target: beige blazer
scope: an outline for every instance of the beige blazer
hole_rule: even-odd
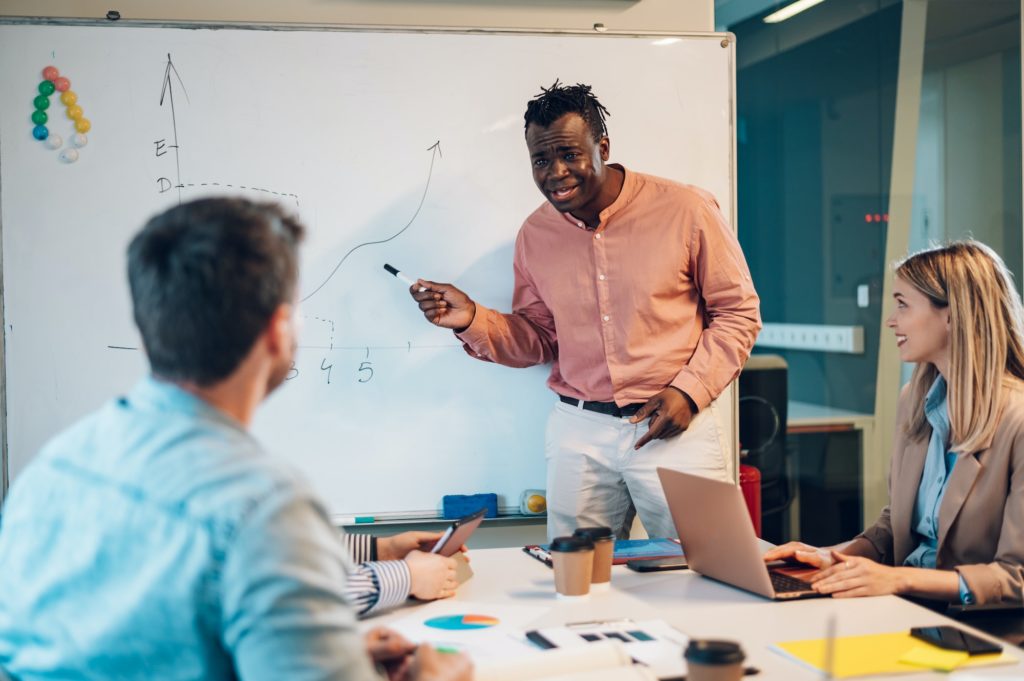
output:
[[[1024,604],[1024,430],[1024,383],[1007,380],[1004,384],[1002,413],[990,445],[980,451],[958,455],[939,509],[937,568],[960,572],[979,604],[1006,603]],[[927,452],[928,438],[913,441],[905,430],[911,409],[909,391],[906,386],[900,395],[889,482],[890,505],[883,510],[878,520],[854,540],[847,550],[892,565],[900,565],[916,547],[911,527],[913,513]]]

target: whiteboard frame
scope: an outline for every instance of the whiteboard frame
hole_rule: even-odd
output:
[[[125,20],[2,17],[0,25],[54,26],[148,28],[171,28],[186,29],[276,31],[362,33],[368,32],[383,33],[494,35],[557,35],[594,37],[605,36],[641,38],[650,37],[669,37],[716,40],[727,50],[730,64],[728,89],[729,97],[730,154],[728,183],[731,189],[729,223],[738,238],[736,107],[736,80],[735,35],[730,32],[700,32],[568,29],[410,26],[361,24],[279,23]],[[3,253],[3,220],[0,214],[0,348],[0,505],[4,502],[10,485],[7,434],[7,394],[5,332],[7,322],[4,304]],[[729,395],[733,474],[735,483],[739,475],[738,408],[738,388],[735,379],[723,392]],[[3,187],[0,183],[0,203],[3,198]],[[0,148],[0,164],[4,156]]]

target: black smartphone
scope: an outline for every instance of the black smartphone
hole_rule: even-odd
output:
[[[936,626],[934,627],[917,627],[911,629],[911,636],[928,642],[941,648],[966,652],[970,655],[990,654],[1002,652],[1002,646],[969,633],[953,626]]]
[[[470,536],[482,522],[486,513],[486,508],[477,512],[454,521],[445,532],[432,549],[432,553],[438,553],[446,557],[451,557],[463,546]]]
[[[671,557],[647,560],[630,560],[626,565],[628,569],[638,572],[654,572],[672,570],[680,570],[688,568],[685,558],[681,556]]]

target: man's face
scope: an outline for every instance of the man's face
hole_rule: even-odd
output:
[[[606,176],[604,163],[609,159],[609,144],[607,136],[595,143],[590,128],[579,114],[566,114],[555,121],[548,127],[532,124],[527,128],[526,141],[531,161],[534,181],[547,200],[560,212],[569,212],[581,219],[594,218],[607,206],[601,205],[601,192]]]

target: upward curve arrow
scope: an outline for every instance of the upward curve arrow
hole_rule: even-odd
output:
[[[402,234],[412,225],[423,206],[429,187],[436,158],[443,155],[441,151],[440,141],[439,140],[426,149],[432,152],[427,178],[421,198],[412,216],[404,226],[392,235],[384,239],[362,243],[353,247],[342,257],[322,283],[301,299],[300,302],[305,302],[325,286],[337,272],[348,257],[358,250],[367,246],[383,244],[393,240]]]

